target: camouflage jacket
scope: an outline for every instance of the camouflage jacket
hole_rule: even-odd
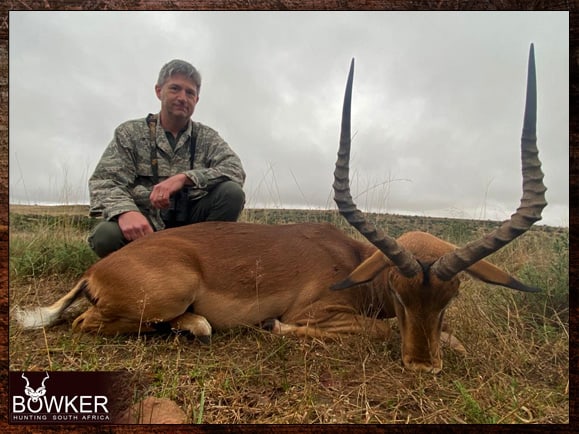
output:
[[[91,204],[90,216],[102,215],[105,220],[110,220],[127,211],[138,211],[145,215],[153,224],[156,230],[163,229],[164,225],[157,209],[151,207],[149,199],[154,184],[151,160],[151,142],[146,118],[124,122],[115,131],[113,139],[105,150],[89,181],[90,200]],[[215,130],[201,123],[190,121],[188,127],[181,135],[173,150],[159,122],[156,127],[157,156],[158,160],[158,182],[179,173],[185,173],[193,183],[190,199],[198,199],[204,196],[216,185],[226,180],[234,181],[243,187],[245,174],[239,157],[219,135]],[[197,134],[194,164],[190,171],[190,161],[189,138],[193,129]]]

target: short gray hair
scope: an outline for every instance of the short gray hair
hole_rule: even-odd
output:
[[[196,84],[198,92],[200,91],[201,85],[201,76],[198,70],[194,66],[187,62],[179,59],[174,59],[164,65],[160,71],[157,84],[160,88],[164,85],[168,78],[176,74],[181,74],[185,76],[191,80]]]

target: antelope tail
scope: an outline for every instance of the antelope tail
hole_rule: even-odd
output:
[[[59,319],[61,315],[83,292],[87,286],[87,280],[82,280],[64,296],[50,306],[42,307],[38,307],[33,309],[23,310],[19,308],[16,309],[15,316],[16,320],[23,329],[35,329],[49,326],[53,324]]]

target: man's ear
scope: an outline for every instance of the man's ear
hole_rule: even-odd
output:
[[[155,85],[155,91],[156,95],[159,100],[161,99],[161,87],[156,84]]]

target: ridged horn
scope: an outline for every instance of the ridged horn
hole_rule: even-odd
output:
[[[543,182],[543,174],[538,156],[536,129],[537,98],[534,47],[531,43],[529,54],[526,101],[521,142],[521,152],[523,183],[523,192],[519,207],[514,214],[497,229],[480,239],[469,243],[465,246],[443,256],[432,265],[431,271],[443,280],[449,280],[455,275],[482,259],[495,252],[525,232],[537,221],[541,219],[541,212],[546,205],[545,194],[546,188]]]
[[[410,252],[403,248],[392,238],[386,235],[365,218],[363,214],[355,205],[350,192],[349,173],[349,163],[351,143],[351,102],[354,67],[354,59],[352,59],[345,92],[343,107],[340,142],[334,177],[333,187],[335,192],[334,199],[339,209],[340,214],[354,227],[397,266],[402,274],[407,277],[412,277],[422,270],[421,266]]]

